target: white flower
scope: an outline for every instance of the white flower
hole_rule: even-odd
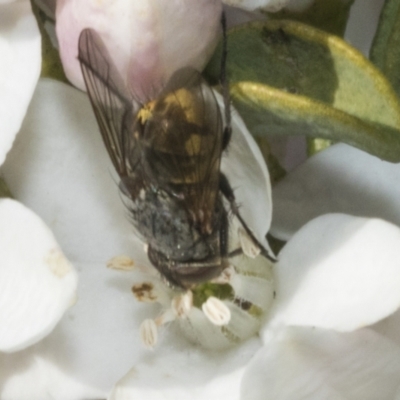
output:
[[[54,237],[45,224],[32,212],[14,200],[3,198],[0,202],[0,351],[9,352],[18,350],[37,342],[51,331],[62,316],[65,310],[70,307],[75,299],[75,292],[77,281],[76,273],[63,254]],[[39,76],[41,61],[40,35],[28,1],[0,3],[0,165],[2,164],[20,127]]]
[[[81,399],[95,398],[126,399],[203,399],[290,400],[294,398],[321,399],[393,399],[399,397],[398,380],[400,371],[398,342],[399,312],[376,324],[380,320],[392,314],[400,305],[400,271],[397,253],[400,231],[398,227],[382,220],[357,218],[342,214],[326,215],[312,221],[296,232],[282,252],[275,268],[276,296],[273,308],[259,338],[254,338],[232,350],[223,352],[209,352],[186,342],[173,324],[162,332],[159,347],[152,353],[141,346],[139,325],[154,309],[136,303],[129,292],[136,272],[119,273],[105,268],[106,261],[118,254],[132,255],[136,266],[149,265],[141,245],[134,239],[111,174],[112,168],[105,151],[87,99],[84,94],[64,85],[45,80],[39,86],[21,131],[3,169],[14,195],[41,215],[54,232],[67,255],[79,268],[81,284],[77,303],[50,335],[37,344],[17,353],[0,355],[0,383],[2,399]],[[233,140],[225,168],[230,172],[245,219],[260,238],[265,234],[270,224],[270,196],[266,170],[254,145],[242,126],[242,144]],[[148,344],[152,345],[156,336],[149,322],[142,330],[150,332]],[[218,305],[210,304],[209,313],[219,318]],[[184,314],[187,305],[184,300],[180,308]],[[32,335],[30,323],[23,328]],[[127,266],[126,258],[117,260]],[[372,327],[354,330],[375,323]],[[233,121],[240,125],[237,115]]]
[[[399,272],[394,254],[399,236],[399,229],[387,223],[344,216],[329,216],[315,221],[296,234],[285,249],[276,268],[277,294],[274,309],[262,332],[262,342],[255,338],[229,351],[213,353],[188,344],[174,324],[160,333],[160,342],[155,351],[150,353],[141,344],[139,324],[156,310],[150,305],[137,304],[129,291],[135,279],[135,272],[118,272],[105,268],[106,261],[118,254],[132,255],[136,265],[149,265],[141,245],[134,241],[115,183],[110,175],[111,167],[86,96],[62,84],[46,80],[40,84],[21,132],[3,170],[15,195],[41,215],[54,231],[70,259],[79,267],[81,284],[78,301],[50,336],[27,350],[0,358],[0,362],[8,368],[0,368],[4,399],[72,399],[106,397],[119,379],[110,396],[114,399],[150,397],[239,399],[242,393],[243,398],[259,398],[284,399],[284,393],[293,393],[297,384],[283,386],[284,380],[295,379],[283,374],[295,371],[306,391],[325,384],[308,381],[302,374],[315,370],[321,361],[314,359],[317,346],[334,362],[340,362],[343,370],[338,376],[334,370],[318,368],[320,379],[339,381],[343,397],[357,379],[373,380],[377,392],[397,385],[396,380],[391,380],[386,369],[365,364],[368,359],[359,349],[363,341],[367,341],[370,351],[381,356],[390,364],[396,355],[396,346],[382,345],[388,341],[370,329],[347,334],[306,329],[309,325],[343,331],[370,324],[392,313],[400,303]],[[258,183],[266,179],[263,170],[254,163],[246,162],[254,173],[246,178],[253,192],[242,204],[253,208],[254,213],[246,214],[254,230],[263,235],[269,219],[265,207],[268,191]],[[260,375],[264,371],[271,383],[275,371],[280,372],[276,386],[266,385]],[[286,346],[293,350],[300,346],[305,353],[290,352]],[[333,343],[340,356],[339,361],[330,347]],[[252,215],[264,217],[254,221]],[[288,329],[288,325],[305,327]],[[275,357],[282,357],[282,365]],[[379,298],[376,293],[386,293]],[[23,367],[24,374],[17,373]]]
[[[140,340],[139,324],[156,309],[137,303],[131,293],[131,287],[135,282],[135,272],[122,273],[105,268],[107,261],[116,255],[124,254],[132,256],[136,266],[149,265],[141,244],[135,240],[114,180],[111,174],[112,167],[103,145],[87,96],[68,86],[44,79],[39,85],[21,131],[3,169],[4,174],[15,196],[41,215],[55,233],[67,255],[80,270],[80,290],[77,303],[51,335],[37,345],[13,358],[7,358],[7,364],[18,370],[23,363],[31,365],[29,376],[48,376],[39,380],[44,384],[29,387],[30,398],[51,396],[59,398],[105,397],[114,384],[139,360],[148,356]],[[233,182],[244,216],[258,236],[263,237],[268,229],[271,215],[268,174],[258,149],[247,132],[243,139],[235,129],[234,140],[224,163],[228,176],[237,176]],[[206,359],[201,350],[195,350],[177,333],[172,334],[173,329],[165,329],[160,335],[160,343],[155,353],[166,351],[175,346],[183,346],[196,352],[200,358]],[[3,383],[5,399],[16,396],[22,400],[21,387],[28,387],[24,376],[9,375],[10,379]],[[240,120],[238,116],[234,116],[234,127]],[[32,364],[32,358],[40,361]]]

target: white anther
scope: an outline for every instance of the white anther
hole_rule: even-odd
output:
[[[260,248],[254,241],[246,231],[243,227],[239,227],[238,231],[238,235],[241,247],[245,255],[246,255],[251,258],[255,258],[256,257],[260,254],[261,250]]]
[[[149,246],[146,242],[143,246],[143,249],[146,254],[148,253],[148,250]]]
[[[178,318],[184,318],[188,316],[193,306],[193,295],[191,291],[190,290],[185,293],[174,297],[171,302],[171,307],[172,309],[175,313]]]
[[[123,255],[119,256],[114,257],[108,261],[107,266],[109,268],[122,271],[130,271],[134,269],[134,262],[130,257]]]
[[[140,328],[140,337],[145,347],[149,349],[153,349],[156,344],[158,340],[158,333],[157,326],[154,320],[148,319],[146,319],[141,323]]]
[[[138,301],[150,303],[155,302],[159,299],[158,298],[156,294],[155,289],[153,284],[149,282],[142,282],[144,283],[137,284],[132,287],[132,292]]]
[[[211,282],[213,283],[220,284],[228,284],[231,282],[232,278],[236,273],[236,272],[233,266],[231,265],[230,265],[222,271],[220,275],[213,279],[212,280]]]
[[[203,303],[202,308],[203,312],[212,324],[219,326],[227,325],[230,321],[231,317],[231,313],[229,309],[222,301],[215,297],[209,297],[205,303]]]

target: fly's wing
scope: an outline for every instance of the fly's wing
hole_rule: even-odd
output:
[[[122,180],[126,177],[130,176],[134,168],[135,158],[139,157],[135,139],[133,133],[133,126],[134,116],[139,108],[139,104],[133,101],[124,84],[100,37],[95,30],[87,28],[82,31],[79,38],[79,59],[86,87],[100,130],[104,143],[115,168]]]
[[[160,186],[182,200],[191,218],[200,226],[201,230],[206,232],[211,230],[212,218],[219,189],[219,178],[223,136],[221,112],[212,90],[197,71],[191,68],[183,68],[174,74],[159,97],[154,103],[151,116],[145,123],[144,138],[148,174],[156,177]]]

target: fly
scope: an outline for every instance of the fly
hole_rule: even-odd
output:
[[[195,284],[206,282],[220,275],[229,265],[229,257],[238,254],[242,249],[232,251],[229,247],[229,212],[233,213],[239,220],[250,243],[266,257],[271,259],[267,251],[257,240],[241,217],[229,182],[220,169],[221,157],[229,142],[231,134],[228,90],[224,83],[225,112],[226,127],[223,126],[222,114],[212,89],[195,69],[188,67],[176,71],[156,98],[143,102],[130,93],[114,64],[103,42],[94,29],[84,29],[79,37],[79,58],[87,91],[108,153],[120,178],[119,188],[128,200],[128,207],[133,225],[141,237],[148,245],[148,258],[170,287],[188,288]],[[226,47],[225,43],[221,79],[225,83],[225,65]]]

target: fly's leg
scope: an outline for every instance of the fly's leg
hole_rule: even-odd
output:
[[[237,206],[233,190],[226,176],[222,173],[220,173],[220,188],[222,195],[229,201],[232,212],[238,219],[242,225],[247,234],[251,239],[260,249],[262,256],[275,263],[276,259],[270,255],[268,251],[257,239],[242,217]]]
[[[222,149],[225,150],[230,142],[232,132],[231,123],[230,100],[229,87],[229,83],[227,77],[226,67],[227,55],[227,45],[226,22],[226,17],[225,12],[222,12],[221,19],[222,30],[223,34],[222,51],[221,63],[220,72],[220,81],[222,88],[222,92],[224,101],[225,115],[225,125],[223,135],[222,145]]]

